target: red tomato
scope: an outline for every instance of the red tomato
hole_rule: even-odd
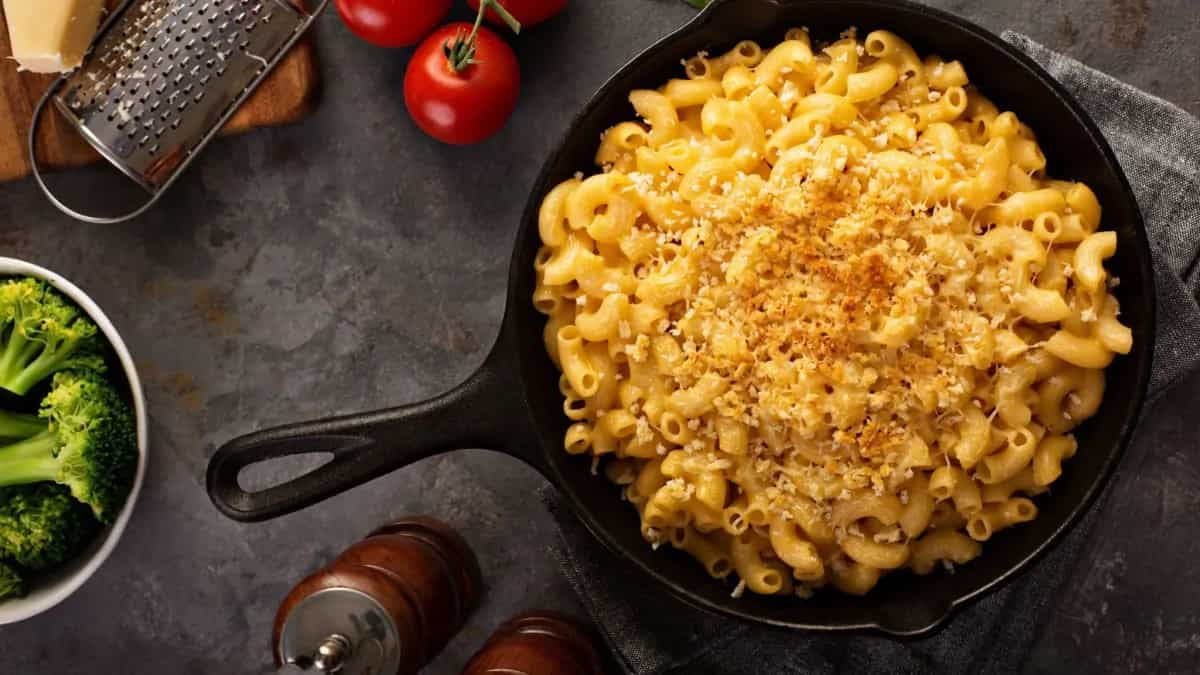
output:
[[[430,32],[449,12],[453,0],[335,0],[335,5],[342,19],[349,29],[362,39],[377,46],[393,48],[413,45]]]
[[[525,28],[542,22],[561,12],[567,6],[567,0],[499,0],[503,7],[511,13]],[[489,9],[486,15],[488,20],[497,25],[505,25],[493,9]],[[480,0],[468,0],[468,4],[478,12]]]
[[[411,117],[430,136],[449,144],[468,144],[480,142],[493,135],[503,127],[515,108],[520,88],[520,73],[516,56],[506,42],[486,27],[479,28],[473,62],[456,72],[451,66],[443,47],[471,33],[472,23],[453,23],[442,27],[426,38],[416,50],[407,68],[404,85],[405,101]]]

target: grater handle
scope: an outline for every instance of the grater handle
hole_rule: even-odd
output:
[[[38,133],[43,115],[47,105],[53,95],[68,79],[65,75],[59,77],[47,90],[38,103],[33,112],[28,139],[28,146],[30,165],[33,176],[38,185],[50,202],[65,214],[81,221],[97,224],[113,224],[132,219],[142,214],[155,203],[162,192],[149,193],[146,201],[127,213],[114,216],[99,216],[79,211],[69,206],[57,196],[44,180],[36,151]]]

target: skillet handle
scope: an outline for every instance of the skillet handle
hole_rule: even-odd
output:
[[[379,411],[293,424],[251,433],[224,444],[211,458],[207,473],[207,490],[215,506],[226,516],[242,522],[256,522],[281,516],[314,504],[421,459],[463,448],[487,448],[515,455],[546,474],[544,463],[536,456],[538,446],[530,429],[522,391],[511,371],[493,352],[484,365],[462,384],[445,394],[421,403]],[[295,479],[260,491],[249,492],[242,488],[237,477],[248,465],[293,455],[320,452],[333,453],[331,461]]]

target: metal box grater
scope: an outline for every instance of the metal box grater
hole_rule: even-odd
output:
[[[166,190],[329,3],[323,0],[311,11],[283,0],[128,0],[105,22],[81,68],[58,79],[39,104],[30,136],[30,151],[36,179],[54,203],[68,214],[92,222],[117,222],[141,214]],[[100,154],[149,193],[149,199],[134,212],[114,218],[93,216],[71,209],[56,198],[43,182],[33,150],[37,124],[47,99]]]

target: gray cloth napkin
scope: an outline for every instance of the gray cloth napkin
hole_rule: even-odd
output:
[[[905,642],[871,634],[837,635],[788,633],[732,621],[690,608],[657,589],[647,589],[644,577],[595,542],[553,491],[542,495],[559,525],[561,539],[552,549],[565,573],[624,668],[635,675],[696,674],[782,674],[852,672],[891,673],[959,672],[1012,673],[1022,665],[1062,583],[1073,568],[1103,503],[1096,505],[1070,535],[1017,580],[961,610],[935,635]],[[1004,38],[1040,63],[1073,94],[1094,119],[1118,155],[1135,190],[1152,242],[1158,297],[1157,339],[1150,395],[1152,399],[1176,383],[1200,362],[1200,309],[1195,298],[1200,286],[1197,269],[1200,235],[1200,121],[1183,110],[1048,49],[1025,36],[1007,31]]]

